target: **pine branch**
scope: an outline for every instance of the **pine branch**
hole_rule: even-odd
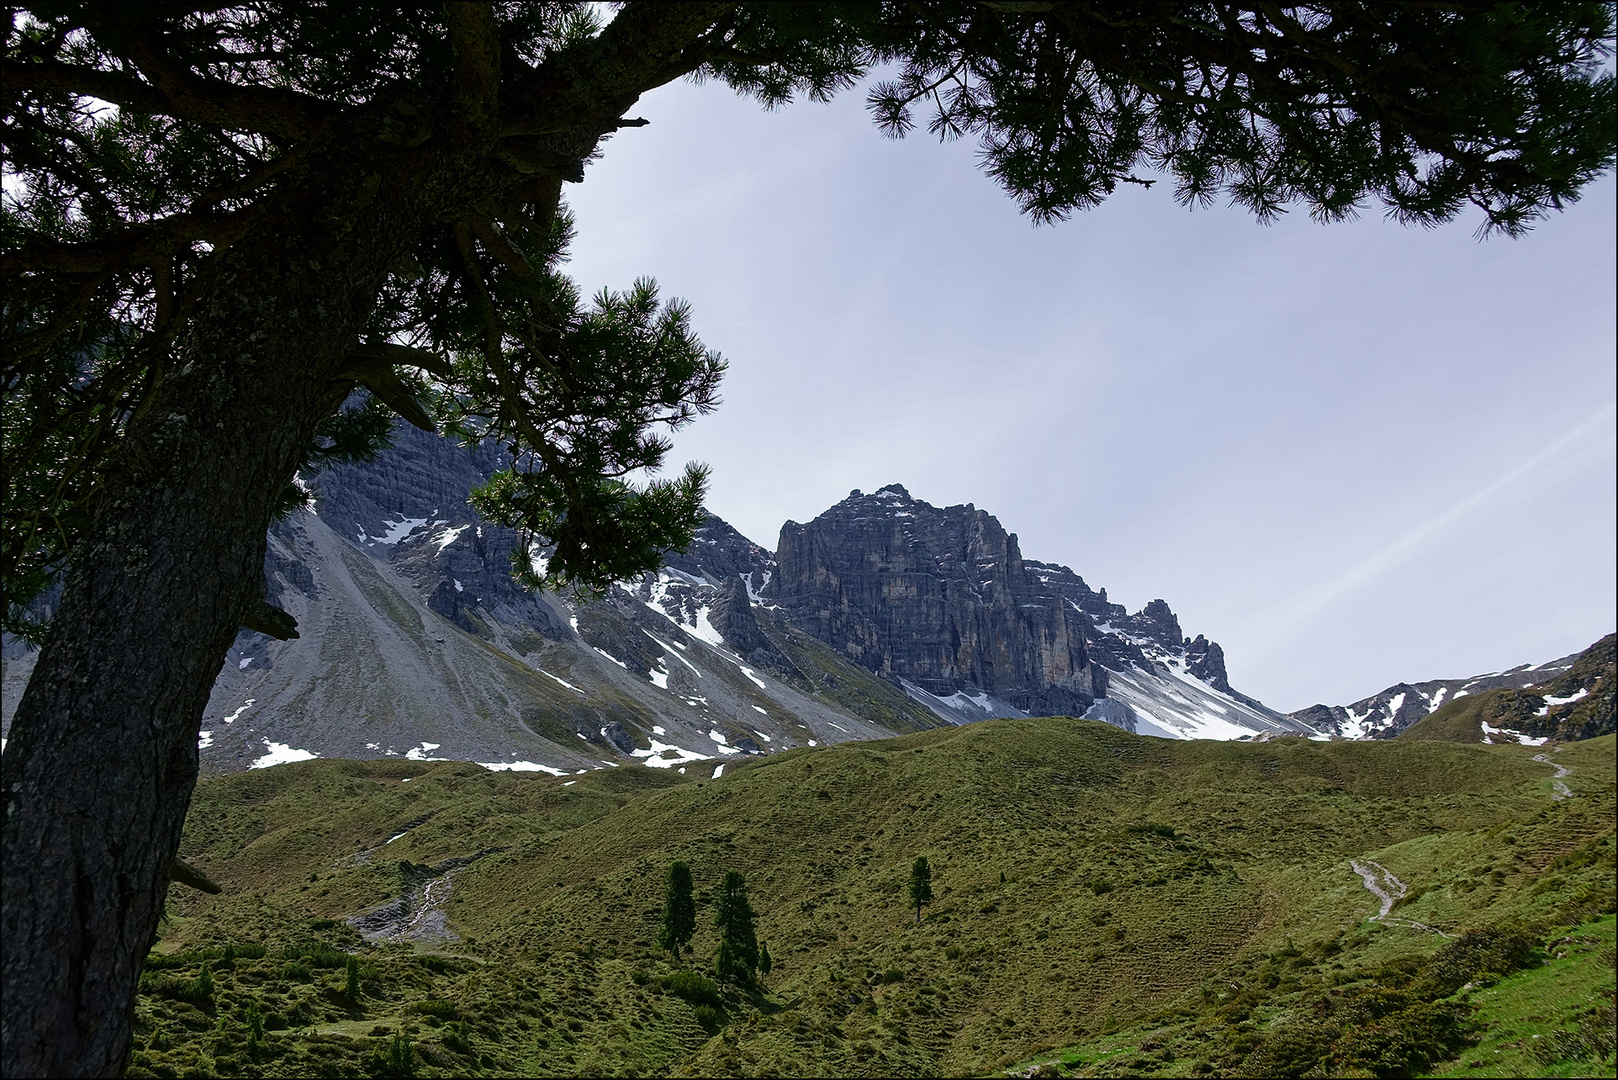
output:
[[[336,373],[336,378],[351,381],[363,385],[408,422],[422,430],[436,432],[436,424],[408,387],[393,369],[393,365],[385,356],[373,351],[362,349],[350,354]]]
[[[474,233],[486,249],[523,280],[530,281],[537,279],[537,273],[525,255],[513,245],[498,224],[489,220],[475,219],[470,224]]]
[[[223,213],[200,211],[184,211],[164,218],[131,225],[93,241],[70,243],[37,241],[4,258],[5,274],[33,271],[69,273],[96,273],[121,269],[171,255],[197,241],[205,241],[217,249],[238,239],[245,230],[251,215],[246,211]]]
[[[137,113],[167,116],[208,126],[259,133],[291,141],[306,141],[334,114],[331,108],[319,100],[288,89],[233,84],[158,67],[164,74],[163,89],[123,74],[51,60],[18,64],[0,61],[0,75],[9,90],[61,93],[98,98]]]
[[[495,309],[485,278],[483,269],[477,258],[471,230],[464,222],[454,226],[454,235],[468,284],[474,293],[476,304],[484,323],[484,357],[496,379],[504,406],[502,410],[520,433],[528,439],[530,447],[559,478],[566,482],[568,476],[554,450],[530,418],[515,375],[506,360],[503,347],[504,328]]]
[[[596,37],[555,53],[510,87],[503,97],[501,127],[503,135],[555,134],[583,127],[609,131],[643,93],[695,71],[708,61],[703,38],[719,19],[738,5],[731,3],[667,3],[631,0]]]
[[[424,370],[441,379],[450,379],[454,377],[453,368],[442,357],[422,349],[391,343],[373,343],[359,346],[350,356],[365,361],[373,359],[393,365],[411,366]]]

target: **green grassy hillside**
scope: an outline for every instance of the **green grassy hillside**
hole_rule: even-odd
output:
[[[1526,721],[1542,703],[1542,699],[1524,690],[1507,688],[1480,692],[1450,701],[1401,732],[1397,738],[1407,741],[1431,741],[1475,744],[1490,741],[1485,735],[1482,724],[1487,721],[1491,727],[1521,731]],[[1513,736],[1501,735],[1500,742],[1516,742]]]
[[[1454,1071],[1472,1054],[1577,1075],[1589,1013],[1613,1002],[1614,738],[1567,745],[1556,754],[1574,798],[1553,799],[1552,770],[1525,747],[1430,742],[1230,744],[1143,739],[1098,723],[1058,718],[1000,721],[732,763],[717,781],[625,767],[567,779],[489,773],[469,764],[316,761],[208,781],[199,787],[182,854],[226,887],[218,897],[175,889],[139,1009],[134,1074],[389,1075],[412,1069],[420,1075],[988,1075],[1022,1063],[1054,1074],[1176,1075]],[[665,867],[687,859],[698,877],[698,967],[714,948],[708,893],[729,868],[745,873],[776,968],[756,990],[707,993],[666,979],[680,968],[653,947]],[[427,929],[414,940],[368,945],[344,920],[404,896],[398,919]],[[1407,888],[1386,921],[1349,861],[1374,862]],[[904,896],[908,867],[918,853],[930,858],[936,900],[917,924]]]

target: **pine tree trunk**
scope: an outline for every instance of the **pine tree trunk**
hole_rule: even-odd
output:
[[[3,1042],[0,1069],[6,1076],[119,1076],[127,1065],[139,969],[154,938],[198,767],[197,731],[209,693],[245,611],[260,598],[267,529],[274,499],[290,480],[316,427],[340,402],[350,386],[329,377],[356,342],[392,260],[411,248],[423,218],[371,204],[375,182],[334,201],[346,217],[301,212],[264,223],[232,252],[191,323],[172,373],[153,394],[97,507],[89,540],[74,554],[60,609],[14,719],[3,761]]]

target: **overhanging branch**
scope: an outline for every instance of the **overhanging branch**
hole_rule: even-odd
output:
[[[707,31],[737,4],[731,3],[684,3],[677,5],[636,0],[626,4],[599,35],[547,57],[541,65],[509,87],[502,97],[501,127],[503,134],[552,134],[584,125],[610,129],[641,94],[696,70],[709,59],[702,45]]]
[[[349,355],[336,373],[336,377],[363,385],[375,396],[414,426],[429,432],[437,431],[432,418],[403,381],[393,369],[394,362],[383,346],[364,346]],[[406,362],[426,367],[420,357],[428,357],[431,363],[443,370],[441,361],[417,350],[397,346],[412,355]]]
[[[0,76],[10,90],[60,93],[99,98],[136,113],[167,116],[212,127],[253,132],[298,142],[309,138],[331,114],[331,109],[316,99],[282,88],[243,86],[200,77],[189,72],[167,79],[163,89],[123,74],[51,60],[22,63],[0,62]]]
[[[184,212],[155,221],[132,225],[94,241],[82,243],[36,242],[5,258],[6,274],[33,271],[72,273],[94,273],[140,263],[171,254],[195,241],[205,241],[217,248],[236,240],[245,229],[250,214],[244,211],[230,214]]]

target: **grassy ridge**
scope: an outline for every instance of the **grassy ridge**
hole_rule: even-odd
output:
[[[1511,735],[1486,736],[1482,724],[1527,735],[1564,741],[1587,740],[1615,732],[1615,697],[1618,693],[1618,635],[1608,635],[1580,654],[1567,671],[1534,687],[1497,689],[1455,697],[1399,734],[1400,739],[1473,743],[1515,741]]]
[[[220,898],[175,891],[161,949],[177,954],[236,941],[264,945],[269,955],[218,973],[211,998],[186,1000],[177,982],[142,998],[136,1069],[276,1075],[385,1074],[392,1037],[404,1035],[421,1074],[987,1074],[1064,1045],[1077,1070],[1192,1075],[1240,1070],[1303,1000],[1419,976],[1444,941],[1428,931],[1366,921],[1378,908],[1348,862],[1373,858],[1410,887],[1392,916],[1458,935],[1464,928],[1522,925],[1537,944],[1613,909],[1613,738],[1566,746],[1558,755],[1576,799],[1552,800],[1549,769],[1528,748],[1434,743],[1179,743],[1136,737],[1102,724],[1058,718],[999,721],[730,764],[717,782],[628,767],[563,779],[490,773],[462,764],[311,762],[206,782],[199,789],[183,853],[228,887]],[[699,892],[698,958],[713,946],[707,893],[729,868],[745,872],[776,967],[763,990],[726,990],[719,1008],[683,997],[664,982],[677,968],[653,948],[663,869],[676,858],[693,863]],[[366,948],[339,919],[396,897],[430,867],[483,851],[483,858],[456,870],[444,910],[460,941]],[[918,925],[902,891],[914,855],[928,855],[938,899]],[[345,972],[317,965],[350,950],[363,968],[357,994],[344,994]],[[253,1001],[276,1025],[248,1050],[244,1016]],[[1611,967],[1580,953],[1581,970],[1610,996]],[[197,979],[203,959],[164,976]]]

